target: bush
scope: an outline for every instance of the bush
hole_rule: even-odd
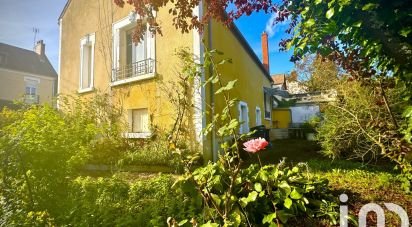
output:
[[[328,182],[324,179],[311,177],[305,164],[299,164],[293,167],[289,167],[282,163],[278,165],[268,165],[261,167],[255,164],[241,170],[237,175],[234,185],[229,184],[231,175],[226,171],[221,161],[198,169],[178,181],[177,185],[191,198],[198,203],[203,198],[207,199],[203,202],[204,214],[198,222],[202,223],[211,220],[215,223],[222,224],[230,224],[234,226],[259,226],[263,224],[271,224],[298,225],[307,222],[316,222],[325,221],[336,225],[338,217],[336,199],[328,192]],[[226,219],[221,216],[225,209],[230,209]],[[231,186],[233,194],[227,194]]]
[[[116,122],[115,114],[102,113],[108,111],[109,107],[93,108],[99,104],[91,102],[92,108],[85,108],[86,103],[75,100],[73,106],[66,106],[64,113],[47,106],[31,106],[13,111],[5,109],[0,113],[0,160],[2,164],[0,171],[0,224],[9,225],[25,223],[29,225],[36,225],[40,223],[59,222],[59,214],[67,212],[66,200],[68,195],[67,189],[72,178],[77,176],[79,169],[90,160],[96,160],[96,154],[110,153],[109,157],[113,157],[111,152],[119,147],[122,143],[120,137],[120,123]]]
[[[72,207],[64,224],[75,226],[166,226],[166,221],[169,216],[176,216],[182,218],[189,214],[191,209],[185,201],[183,195],[170,189],[175,179],[170,175],[160,175],[153,178],[139,180],[133,183],[129,183],[117,177],[93,179],[89,177],[79,177],[72,183],[70,196]]]
[[[178,160],[176,160],[177,157],[173,154],[171,149],[169,149],[169,144],[166,136],[160,135],[156,139],[150,140],[140,140],[130,145],[126,152],[125,151],[121,159],[121,163],[125,165],[149,165],[168,166],[172,167],[176,166]]]
[[[324,120],[318,129],[318,138],[323,148],[323,153],[327,156],[334,158],[354,158],[368,161],[385,155],[388,157],[391,152],[398,153],[403,153],[397,151],[402,147],[398,143],[401,136],[393,122],[390,115],[387,110],[381,97],[375,94],[377,91],[372,86],[363,85],[359,82],[353,81],[347,81],[340,84],[337,88],[339,97],[337,101],[328,104],[323,116]],[[401,123],[400,110],[403,103],[399,101],[401,88],[388,89],[388,95],[389,103],[395,103],[391,107],[394,112],[394,117]]]
[[[86,160],[89,153],[88,144],[95,136],[96,126],[80,121],[67,121],[63,115],[48,106],[33,106],[28,109],[9,113],[5,111],[0,114],[0,118],[15,119],[2,127],[0,133],[0,159],[3,164],[0,171],[3,177],[0,181],[0,194],[4,202],[2,208],[8,215],[2,215],[1,223],[19,223],[18,220],[23,219],[31,212],[44,212],[53,217],[55,213],[64,210],[64,203],[60,203],[67,197],[66,189],[69,181],[68,177],[73,174],[73,170],[81,165]]]

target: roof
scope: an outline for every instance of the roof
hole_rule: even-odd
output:
[[[60,22],[60,18],[61,20],[64,15],[66,11],[69,6],[69,5],[71,2],[71,0],[67,0],[67,1],[58,19],[58,25]]]
[[[284,83],[286,82],[286,78],[285,74],[276,74],[271,76],[275,85],[285,84]]]
[[[231,32],[232,32],[237,39],[241,44],[246,51],[255,63],[261,70],[267,79],[271,82],[273,81],[272,78],[269,73],[265,68],[260,60],[249,44],[244,37],[237,27],[233,22],[230,27]]]
[[[57,78],[57,74],[55,70],[46,56],[41,56],[33,51],[24,49],[6,44],[0,42],[0,54],[3,59],[0,63],[0,68],[24,72],[27,73],[39,75],[48,77]]]

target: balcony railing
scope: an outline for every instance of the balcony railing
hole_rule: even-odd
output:
[[[138,77],[144,75],[149,74],[154,72],[154,65],[155,61],[152,59],[147,59],[140,61],[113,69],[112,83],[113,82],[119,81],[131,78]]]
[[[35,95],[25,94],[24,97],[24,103],[29,104],[39,104],[39,95]]]

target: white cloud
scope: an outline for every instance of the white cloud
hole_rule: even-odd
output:
[[[269,37],[270,38],[274,36],[276,34],[286,29],[290,22],[290,20],[289,18],[286,20],[282,22],[275,24],[275,20],[277,16],[277,13],[273,13],[269,19],[266,23],[266,27],[265,30]]]

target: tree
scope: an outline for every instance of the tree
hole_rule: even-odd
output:
[[[244,15],[249,15],[255,12],[263,11],[267,13],[277,13],[276,24],[291,19],[290,27],[287,31],[292,37],[284,40],[279,44],[285,49],[294,47],[294,55],[292,60],[298,60],[308,53],[319,53],[332,59],[340,64],[344,69],[358,78],[368,78],[381,75],[392,74],[408,83],[412,83],[412,20],[410,16],[412,9],[408,0],[396,0],[392,1],[378,0],[336,0],[324,1],[318,0],[296,1],[283,0],[278,4],[271,0],[203,0],[205,11],[201,18],[193,13],[193,8],[199,4],[201,0],[127,0],[128,4],[133,5],[136,11],[142,18],[138,20],[135,37],[139,41],[148,23],[151,31],[161,33],[161,28],[152,12],[162,7],[169,7],[169,13],[173,15],[172,25],[182,32],[188,32],[192,29],[203,30],[203,26],[212,18],[228,25],[233,21]],[[120,8],[125,5],[125,0],[113,0]]]
[[[390,73],[406,81],[411,82],[412,63],[411,42],[412,21],[410,17],[411,9],[407,1],[398,0],[392,1],[363,1],[357,0],[325,1],[314,0],[310,1],[294,1],[289,5],[285,0],[280,7],[291,15],[292,19],[291,25],[288,31],[293,36],[283,43],[284,47],[291,46],[295,47],[294,52],[294,59],[300,59],[305,53],[320,53],[340,63],[340,65],[352,75],[358,78],[368,78],[376,76],[385,76]]]
[[[140,17],[137,21],[136,30],[134,34],[134,40],[138,41],[142,38],[148,24],[151,32],[156,32],[161,34],[162,30],[161,25],[156,22],[156,18],[153,12],[158,10],[162,7],[168,7],[170,15],[173,15],[172,25],[183,33],[186,33],[193,29],[198,29],[199,31],[203,31],[203,29],[210,19],[214,19],[225,24],[230,25],[232,21],[239,18],[243,15],[249,15],[255,12],[263,11],[267,13],[277,12],[276,7],[272,0],[253,0],[249,1],[239,0],[203,0],[205,11],[201,17],[195,14],[193,10],[202,0],[118,0],[114,0],[114,3],[120,7],[123,7],[126,3],[131,5],[134,7],[136,12]],[[229,5],[235,5],[234,9],[228,12]]]
[[[300,81],[307,89],[309,92],[322,91],[328,91],[335,88],[338,83],[341,76],[335,63],[329,60],[318,55],[306,55],[302,60],[295,63],[295,69],[297,74],[299,75]]]

